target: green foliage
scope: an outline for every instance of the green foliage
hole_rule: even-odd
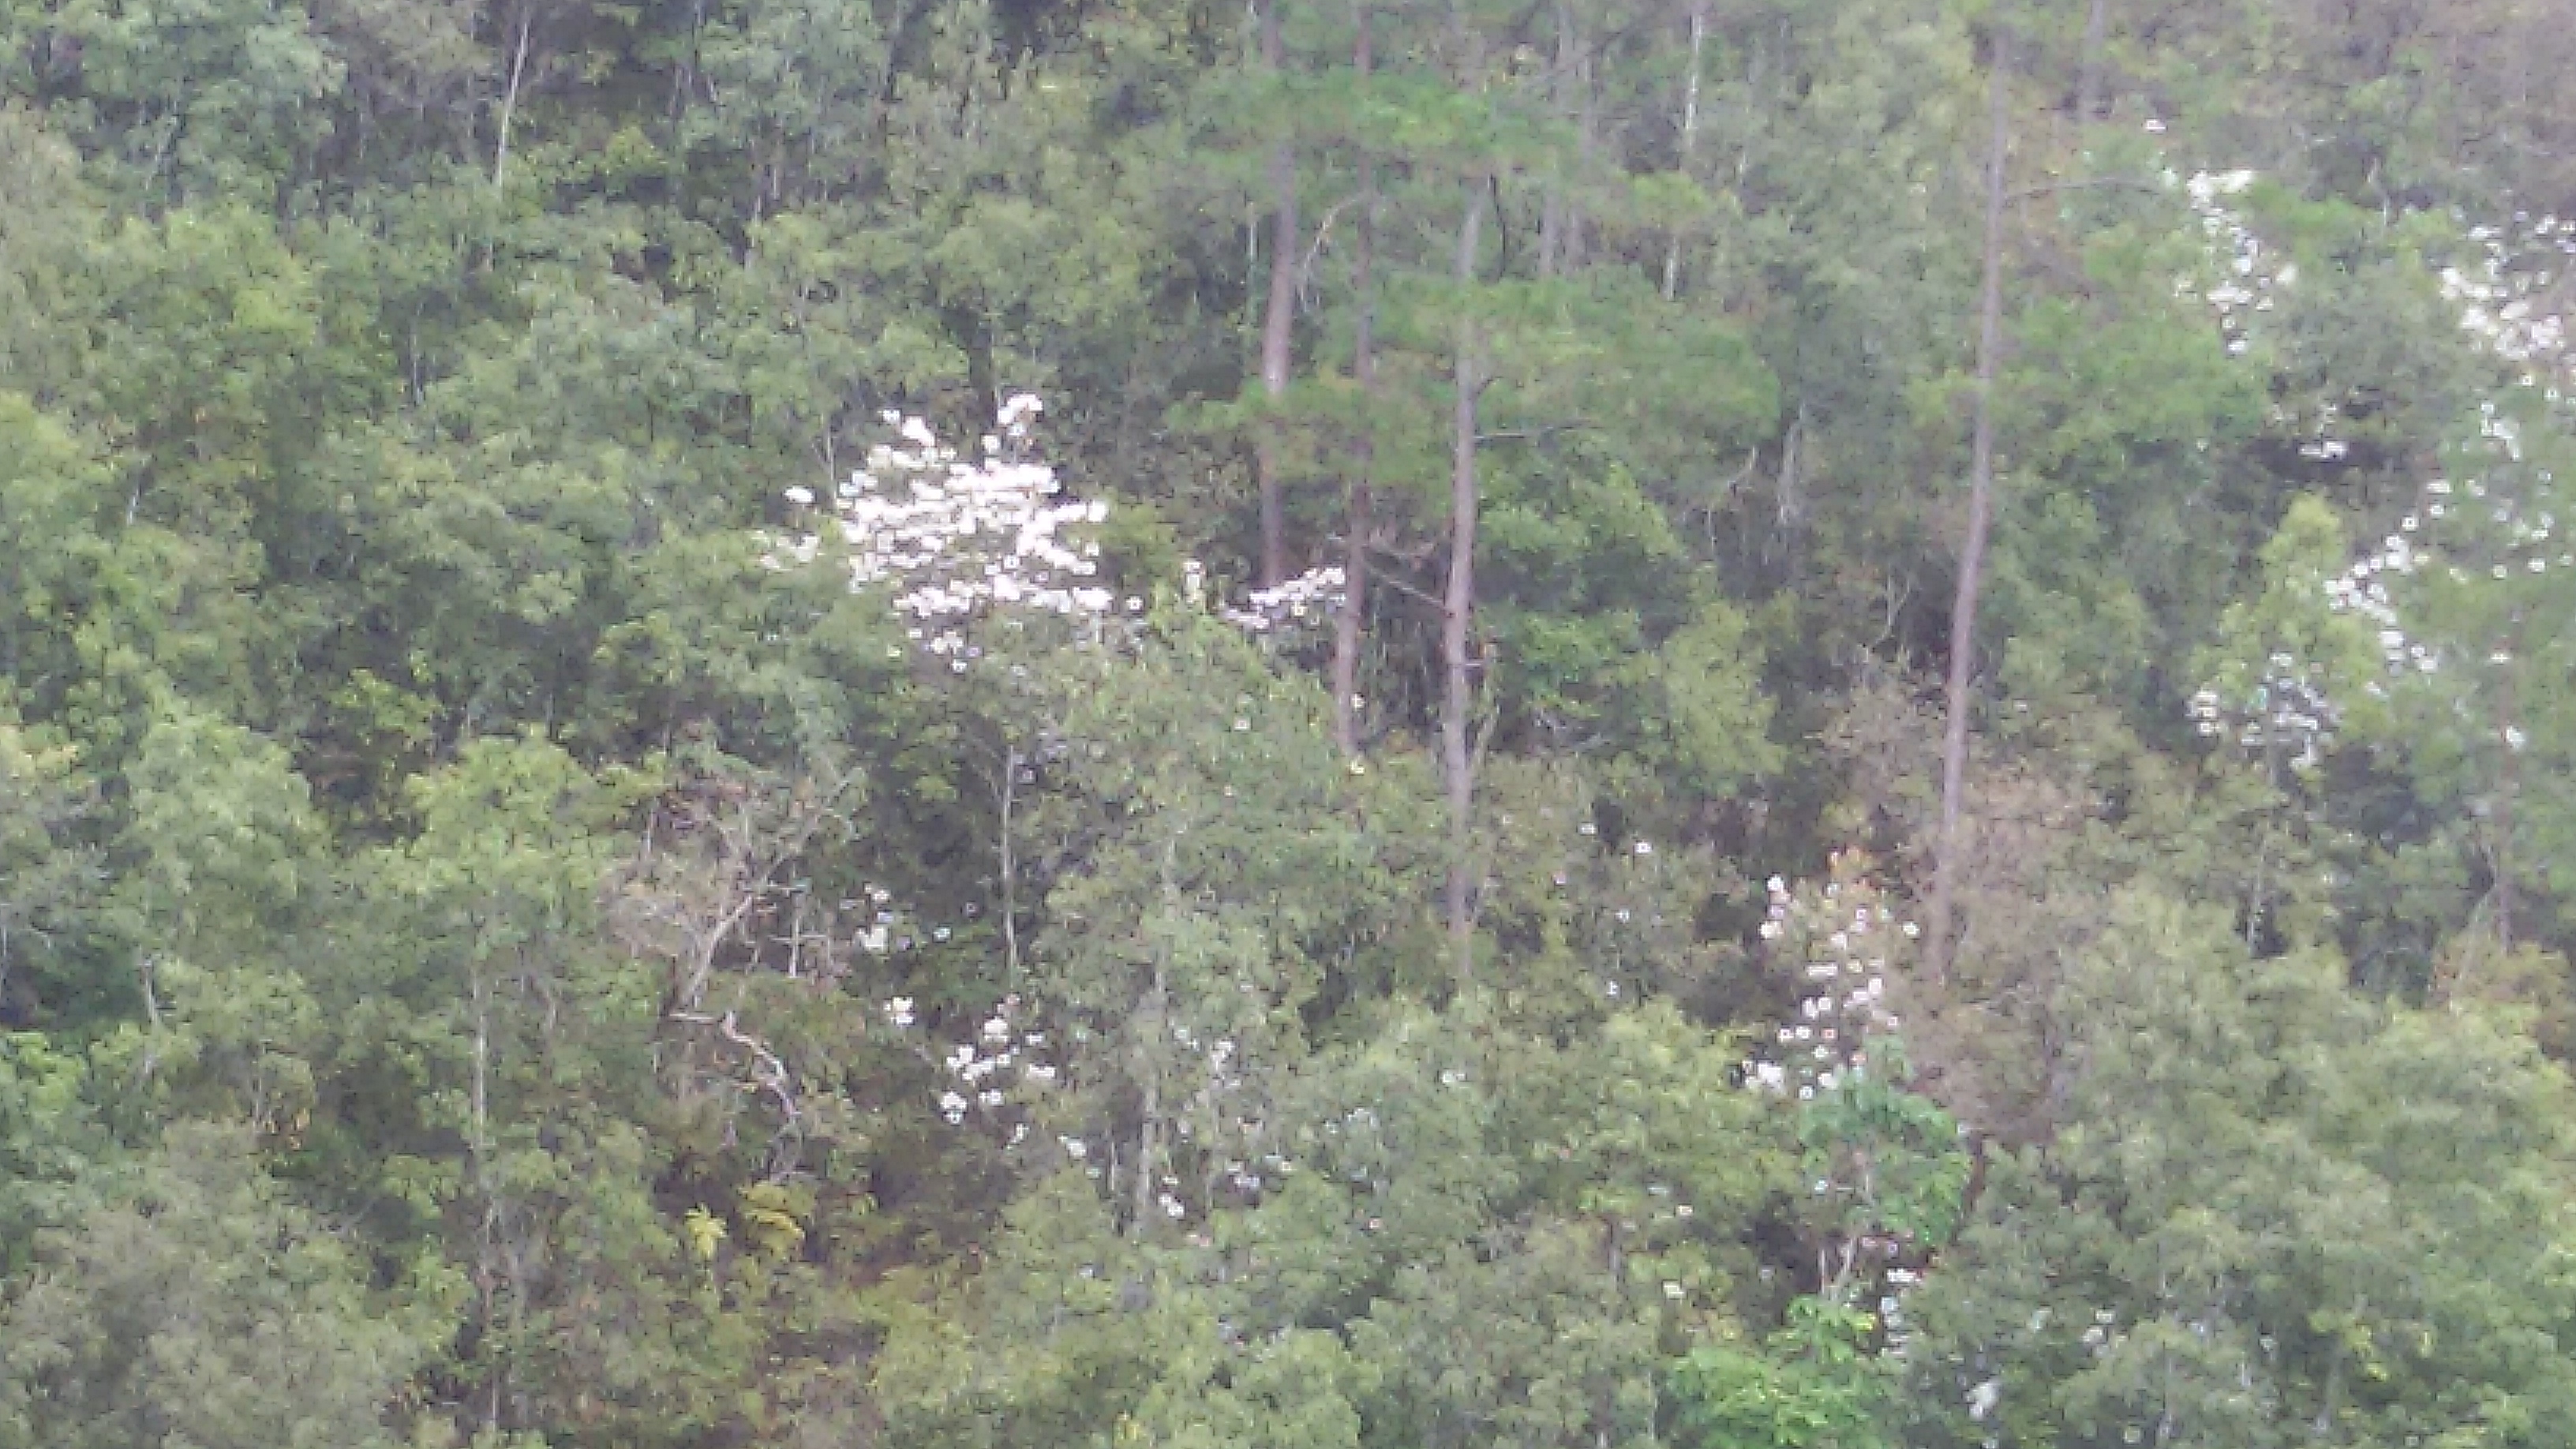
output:
[[[2565,1438],[2576,821],[2572,372],[2561,320],[2576,40],[2551,6],[2178,7],[2009,14],[1953,0],[1383,8],[822,0],[0,0],[0,1445],[757,1449],[846,1444],[1875,1449],[1890,1445],[2535,1445]],[[1952,641],[1985,237],[1973,192],[1993,78],[2008,122],[1992,532],[1973,645]],[[1064,555],[921,520],[1041,458],[1085,521]],[[1949,837],[1959,939],[1936,978],[1904,929]],[[1272,444],[1290,586],[1256,597],[1255,436]],[[1973,686],[1955,833],[1942,827],[1939,680],[1956,661]],[[1290,285],[1285,392],[1259,380],[1272,263]],[[1465,673],[1466,760],[1442,748],[1453,661]],[[921,418],[960,455],[887,465]],[[920,586],[932,535],[977,601]],[[1479,531],[1454,559],[1463,447]],[[1297,215],[1274,256],[1282,148]]]
[[[16,1445],[102,1446],[173,1441],[219,1446],[391,1446],[398,1442],[382,1418],[427,1354],[437,1303],[382,1303],[368,1288],[365,1264],[312,1216],[282,1201],[240,1133],[190,1126],[174,1130],[131,1188],[43,1238],[36,1279],[7,1309],[8,1348],[0,1359],[0,1442]]]
[[[1811,1298],[1799,1300],[1768,1352],[1734,1340],[1702,1344],[1672,1368],[1679,1442],[1703,1449],[1863,1449],[1891,1442],[1880,1420],[1893,1387],[1867,1347],[1874,1320],[1867,1313],[1835,1308]]]
[[[2000,1164],[1954,1262],[1924,1293],[1924,1332],[1908,1349],[1921,1392],[1913,1418],[1928,1443],[1974,1442],[1981,1434],[1948,1381],[1968,1363],[1996,1382],[1993,1415],[2013,1434],[2101,1443],[2161,1424],[2180,1442],[2291,1443],[2321,1432],[2356,1443],[2458,1432],[2475,1423],[2502,1443],[2536,1442],[2567,1384],[2536,1352],[2539,1325],[2564,1321],[2567,1281],[2548,1265],[2560,1250],[2565,1079],[2479,1018],[2370,1006],[2342,990],[2334,963],[2309,954],[2258,962],[2208,913],[2133,894],[2115,903],[2111,932],[2066,985],[2080,1059],[2062,1139],[2046,1156]]]

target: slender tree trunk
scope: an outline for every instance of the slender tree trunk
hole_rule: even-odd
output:
[[[1005,750],[1002,784],[999,799],[999,837],[998,844],[1001,896],[1001,925],[1006,951],[1006,980],[1012,990],[1019,989],[1021,982],[1021,955],[1016,926],[1016,864],[1014,832],[1014,813],[1017,780],[1023,757],[1014,747]]]
[[[1979,333],[1968,521],[1962,545],[1950,632],[1941,805],[1927,943],[1931,978],[1937,984],[1946,978],[1951,961],[1951,919],[1959,869],[1960,835],[1975,645],[1974,629],[1992,509],[1994,432],[1993,395],[2001,345],[2001,269],[2007,147],[2009,140],[2007,39],[1998,27],[1990,74],[1990,139],[1987,159]]]
[[[1686,77],[1680,139],[1679,170],[1686,180],[1690,175],[1696,142],[1701,81],[1701,61],[1707,24],[1706,0],[1695,0],[1690,15],[1688,72]],[[1661,291],[1664,301],[1671,302],[1677,295],[1682,234],[1677,228],[1669,237],[1663,266]]]
[[[1472,862],[1472,761],[1469,748],[1470,674],[1470,625],[1474,602],[1474,556],[1478,502],[1476,447],[1480,369],[1477,332],[1465,291],[1472,283],[1487,182],[1481,176],[1470,179],[1459,237],[1455,273],[1460,289],[1454,377],[1453,460],[1451,495],[1452,533],[1443,615],[1443,654],[1447,673],[1441,726],[1449,813],[1450,857],[1446,895],[1447,920],[1460,987],[1471,984],[1473,975]]]
[[[1574,178],[1579,187],[1565,200],[1561,262],[1569,270],[1579,269],[1587,263],[1586,218],[1579,183],[1592,175],[1592,164],[1598,148],[1600,109],[1593,54],[1578,30],[1575,36],[1574,71],[1577,94],[1577,145]]]
[[[1554,277],[1566,255],[1567,206],[1562,176],[1549,175],[1542,183],[1535,269],[1540,278]],[[1569,96],[1573,83],[1575,40],[1574,24],[1569,5],[1561,1],[1556,7],[1556,43],[1549,76],[1550,104],[1570,112],[1575,107]]]
[[[534,10],[531,4],[521,10],[517,36],[497,127],[493,184],[496,192],[504,188],[516,107],[522,84],[525,63],[530,49]]]
[[[2273,812],[2266,810],[2257,842],[2257,848],[2242,940],[2249,954],[2257,950],[2261,932],[2261,926],[2268,904],[2270,857],[2275,823]],[[2277,733],[2267,725],[2264,732],[2267,787],[2276,792],[2280,789]]]
[[[1346,755],[1356,758],[1359,752],[1358,664],[1365,620],[1368,555],[1373,527],[1373,414],[1375,394],[1373,261],[1376,178],[1373,156],[1363,147],[1359,158],[1361,201],[1355,228],[1355,277],[1356,309],[1353,373],[1359,394],[1361,421],[1354,447],[1353,476],[1349,492],[1344,555],[1344,600],[1337,619],[1331,673],[1336,741]],[[1364,87],[1373,67],[1371,17],[1365,2],[1355,7],[1354,70]]]
[[[1132,1181],[1129,1232],[1131,1239],[1141,1240],[1149,1232],[1154,1216],[1153,1209],[1157,1180],[1152,1167],[1161,1152],[1160,1137],[1162,1124],[1159,1069],[1149,1069],[1144,1083],[1140,1116],[1138,1157]]]
[[[2109,0],[2090,0],[2080,60],[2076,105],[2076,119],[2080,122],[2091,122],[2099,117],[2103,85],[2104,55],[2107,41],[2108,11]]]
[[[2498,744],[2502,747],[2500,783],[2494,815],[2494,848],[2492,852],[2496,941],[2501,952],[2510,953],[2514,945],[2515,892],[2513,846],[2515,811],[2519,789],[2519,747],[2512,742],[2518,727],[2518,678],[2523,661],[2521,621],[2517,616],[2508,634],[2505,652],[2508,660],[2500,691],[2497,725]]]
[[[1288,387],[1298,236],[1295,159],[1292,147],[1284,139],[1271,151],[1269,177],[1274,203],[1269,281],[1261,347],[1261,373],[1265,400],[1275,414],[1264,419],[1256,442],[1256,466],[1260,508],[1260,578],[1264,587],[1276,586],[1286,577],[1283,500],[1276,411]],[[1261,41],[1265,62],[1275,80],[1284,76],[1284,55],[1277,0],[1264,0],[1261,11]]]
[[[1139,1074],[1140,1104],[1137,1157],[1132,1181],[1130,1239],[1142,1240],[1151,1228],[1158,1178],[1155,1167],[1163,1152],[1164,1107],[1162,1101],[1163,1053],[1170,1005],[1167,963],[1162,946],[1156,946],[1149,988],[1136,1016],[1141,1028],[1134,1046]],[[1167,841],[1161,866],[1164,911],[1176,917],[1183,912],[1174,872],[1175,842]]]
[[[491,992],[479,960],[469,965],[469,990],[474,1027],[469,1090],[469,1128],[467,1150],[476,1193],[479,1197],[478,1250],[476,1259],[477,1323],[487,1341],[497,1332],[500,1283],[510,1275],[500,1240],[503,1210],[493,1176],[489,1118],[490,1034]],[[489,1391],[484,1418],[484,1429],[495,1432],[500,1428],[503,1393],[509,1365],[507,1354],[516,1350],[515,1339],[505,1351],[491,1354]]]

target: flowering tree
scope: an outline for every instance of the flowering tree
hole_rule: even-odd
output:
[[[2341,734],[2402,749],[2422,793],[2458,802],[2473,825],[2466,844],[2487,884],[2482,915],[2495,942],[2513,948],[2516,881],[2550,878],[2528,840],[2563,836],[2566,811],[2551,787],[2567,748],[2562,631],[2540,625],[2571,607],[2569,576],[2576,563],[2561,532],[2569,365],[2563,321],[2547,305],[2550,278],[2576,247],[2576,236],[2555,218],[2522,216],[2513,227],[2467,229],[2472,264],[2443,266],[2432,284],[2484,366],[2484,389],[2446,454],[2448,475],[2423,481],[2388,534],[2357,560],[2330,570],[2317,566],[2339,534],[2317,504],[2295,504],[2266,554],[2268,593],[2231,609],[2190,712],[2199,731],[2249,753],[2275,790],[2316,771]],[[2300,454],[2329,470],[2346,465],[2351,452],[2326,408]],[[2237,238],[2245,223],[2211,201],[2211,231]],[[2266,908],[2268,860],[2258,864],[2248,931]],[[2225,316],[2245,299],[2242,287],[2209,294]],[[2192,194],[2243,191],[2239,172]],[[2235,242],[2242,260],[2263,255],[2249,233]]]
[[[1768,883],[1769,905],[1759,933],[1794,974],[1799,996],[1795,1020],[1776,1027],[1767,1058],[1745,1063],[1747,1088],[1795,1102],[1813,1202],[1803,1217],[1814,1241],[1820,1294],[1838,1308],[1875,1301],[1881,1327],[1902,1342],[1897,1300],[1930,1249],[1945,1239],[1956,1221],[1969,1164],[1949,1118],[1931,1101],[1909,1090],[1894,998],[1922,935],[1916,922],[1899,920],[1861,855],[1838,856],[1830,879],[1798,892],[1777,876]]]
[[[1117,602],[1108,590],[1087,582],[1099,573],[1099,544],[1072,538],[1067,529],[1106,520],[1106,502],[1059,501],[1062,487],[1052,468],[1028,457],[1031,432],[1044,404],[1030,394],[1008,398],[973,459],[940,442],[926,421],[889,411],[882,419],[899,437],[871,448],[866,469],[856,470],[825,504],[801,485],[786,490],[785,499],[814,529],[773,539],[765,563],[811,563],[827,549],[848,567],[853,588],[886,587],[911,639],[961,673],[982,650],[969,636],[975,623],[999,611],[1008,627],[1022,627],[1025,614],[1091,621],[1114,614]]]

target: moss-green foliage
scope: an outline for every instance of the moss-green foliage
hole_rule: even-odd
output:
[[[2576,191],[2576,33],[2547,5],[2101,7],[2103,18],[1939,0],[1372,8],[1366,77],[1351,7],[1279,3],[1280,66],[1239,6],[822,0],[0,0],[0,1449],[753,1449],[757,1446],[1870,1449],[1891,1445],[2542,1446],[2568,1437],[2576,848],[2576,451],[2557,359],[2491,343],[2557,307]],[[778,566],[908,416],[980,458],[998,406],[1025,390],[1046,404],[1025,447],[1084,505],[1106,608],[987,611],[950,638],[896,587],[857,588],[829,528],[813,562]],[[1928,882],[1973,390],[1987,81],[2000,55],[2010,124],[1994,489],[1950,970],[1934,981],[1903,921]],[[1250,631],[1257,438],[1279,466],[1291,569],[1343,565],[1369,483],[1354,745],[1335,739],[1329,588]],[[1471,817],[1451,838],[1439,743],[1460,339],[1474,347],[1479,582],[1468,632]],[[1274,401],[1258,372],[1279,147],[1299,198],[1288,387]],[[1440,904],[1461,848],[1475,916],[1463,969]]]

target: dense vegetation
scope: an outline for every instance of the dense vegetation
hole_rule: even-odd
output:
[[[2575,273],[2576,24],[2562,0],[1332,0],[268,0],[0,0],[0,1449],[1169,1445],[1759,1449],[2559,1445],[2576,1438],[2576,561],[2576,374],[2558,313]]]

